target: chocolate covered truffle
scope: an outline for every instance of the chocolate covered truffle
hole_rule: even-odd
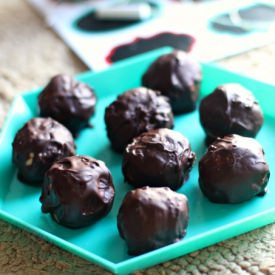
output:
[[[196,108],[196,104],[199,92],[201,80],[201,71],[199,63],[186,53],[182,51],[176,51],[161,56],[152,63],[142,77],[142,85],[143,85],[152,89],[161,91],[162,94],[169,97],[174,114],[186,113],[192,111]]]
[[[263,121],[263,114],[259,105],[252,93],[248,90],[239,84],[229,83],[218,87],[210,94],[204,98],[201,102],[199,110],[201,124],[207,136],[206,142],[209,144],[217,137],[222,137],[231,134],[237,134],[249,137],[255,137],[262,125]]]
[[[13,162],[18,168],[18,176],[21,181],[32,184],[42,184],[44,175],[50,166],[56,161],[64,157],[74,155],[75,153],[75,146],[73,138],[70,132],[61,124],[50,118],[34,118],[30,120],[18,131],[12,144],[13,150],[12,156]]]
[[[191,151],[190,143],[187,138],[180,133],[169,129],[162,128],[146,132],[135,138],[132,143],[127,146],[123,156],[122,170],[124,175],[125,181],[134,187],[141,187],[147,185],[153,187],[169,187],[173,190],[178,190],[188,178],[191,169],[195,160],[195,153]]]
[[[40,201],[42,204],[42,212],[51,214],[52,218],[58,223],[64,226],[72,228],[78,228],[86,226],[96,221],[106,215],[111,209],[113,203],[115,192],[110,172],[103,162],[87,156],[73,156],[64,158],[52,165],[45,175]]]
[[[118,96],[118,98],[106,108],[105,117],[106,126],[107,130],[107,134],[111,142],[113,149],[118,152],[123,152],[127,144],[131,142],[133,138],[144,132],[158,128],[173,128],[173,116],[170,104],[167,98],[160,95],[160,93],[143,87],[139,87],[128,91]]]
[[[239,203],[250,199],[258,195],[264,195],[266,191],[266,187],[269,179],[270,174],[269,167],[266,161],[262,147],[255,139],[236,135],[229,135],[222,138],[218,138],[213,144],[209,146],[208,150],[199,163],[199,184],[201,189],[205,196],[207,196],[210,201],[218,203]]]
[[[90,127],[89,121],[90,117],[94,114],[95,109],[96,99],[94,92],[88,85],[81,83],[66,75],[58,75],[53,77],[48,84],[40,94],[38,100],[40,111],[40,115],[44,117],[51,117],[58,121],[64,125],[71,131],[73,135],[77,135],[79,131],[86,127]]]
[[[118,228],[120,236],[126,241],[128,248],[128,253],[131,255],[138,255],[179,241],[185,236],[188,223],[189,214],[188,201],[185,195],[177,193],[166,187],[158,188],[143,187],[129,192],[126,195],[119,210],[117,221]]]

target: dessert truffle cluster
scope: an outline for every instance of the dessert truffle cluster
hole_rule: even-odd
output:
[[[137,189],[128,193],[123,201],[117,219],[118,227],[121,237],[127,242],[129,254],[137,255],[169,244],[178,241],[185,235],[189,215],[187,198],[183,195],[178,194],[174,191],[179,189],[188,178],[196,157],[187,138],[180,133],[171,129],[174,124],[173,114],[187,113],[195,109],[198,98],[201,76],[200,65],[184,52],[176,51],[172,53],[162,56],[150,65],[142,78],[142,84],[146,87],[140,87],[126,91],[122,94],[105,109],[105,120],[107,132],[112,147],[115,151],[123,153],[122,160],[122,171],[125,181]]]
[[[18,167],[18,178],[28,184],[35,184],[42,187],[42,193],[40,199],[42,206],[42,212],[49,213],[56,222],[66,227],[75,228],[86,226],[105,216],[111,209],[115,193],[111,173],[103,162],[87,156],[76,156],[76,148],[73,137],[77,135],[82,129],[89,125],[89,121],[94,112],[96,100],[94,92],[90,87],[65,75],[57,75],[51,79],[49,83],[40,94],[38,102],[40,109],[40,117],[29,120],[17,133],[13,142],[13,163]]]
[[[129,254],[137,255],[177,242],[185,236],[189,220],[189,205],[187,196],[176,192],[188,179],[196,158],[196,153],[192,151],[191,142],[184,134],[172,129],[177,116],[195,110],[198,101],[201,78],[200,65],[184,52],[174,51],[155,60],[144,73],[141,80],[143,86],[125,91],[106,107],[104,115],[107,136],[114,151],[121,154],[122,162],[121,170],[125,181],[134,189],[129,191],[121,202],[117,217],[117,225],[119,234],[126,242]],[[73,137],[77,136],[82,129],[90,125],[89,122],[95,111],[96,97],[92,88],[65,75],[59,75],[52,78],[49,83],[40,93],[38,103],[41,117],[31,119],[18,131],[13,142],[13,162],[17,166],[19,179],[27,183],[39,185],[43,188],[40,198],[43,213],[49,213],[54,221],[69,228],[79,228],[92,224],[109,213],[115,199],[115,189],[111,173],[103,161],[89,156],[77,156]],[[238,84],[224,84],[202,99],[199,108],[200,121],[206,135],[206,141],[209,146],[206,152],[199,161],[199,173],[198,186],[206,197],[213,203],[240,203],[265,193],[270,174],[262,146],[254,139],[263,124],[263,114],[259,105],[252,93]]]
[[[211,201],[217,203],[240,203],[248,200],[256,196],[260,196],[265,194],[270,174],[269,167],[265,159],[264,151],[259,142],[254,139],[259,131],[263,123],[263,113],[257,101],[251,92],[239,84],[235,83],[229,83],[217,87],[214,91],[201,100],[199,109],[200,121],[203,128],[206,134],[206,144],[209,145],[207,152],[203,155],[199,162],[199,186],[204,195]]]

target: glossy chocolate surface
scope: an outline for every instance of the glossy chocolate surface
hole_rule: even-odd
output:
[[[13,163],[18,167],[18,176],[20,180],[27,183],[42,185],[44,175],[48,168],[56,161],[64,157],[74,155],[75,153],[75,146],[73,138],[70,132],[61,124],[50,118],[34,118],[30,120],[18,131],[12,144],[13,150]]]
[[[239,84],[229,83],[218,87],[210,94],[204,98],[201,102],[199,110],[200,114],[200,122],[206,133],[208,142],[209,145],[216,137],[222,137],[231,134],[237,134],[249,137],[255,137],[263,123],[263,114],[259,105],[252,93]]]
[[[195,160],[195,153],[191,151],[190,143],[187,138],[180,133],[169,129],[162,128],[146,132],[134,139],[132,143],[127,146],[123,156],[122,170],[124,175],[125,181],[134,187],[150,186],[153,187],[169,187],[173,190],[178,190],[188,178],[189,174]]]
[[[86,226],[96,221],[106,215],[111,209],[113,203],[115,192],[110,172],[103,162],[87,156],[71,156],[63,159],[53,164],[46,174],[43,185],[40,201],[42,204],[42,212],[51,214],[52,218],[58,223],[64,226],[72,228],[77,228]]]
[[[73,135],[77,135],[83,128],[91,126],[89,122],[90,117],[94,114],[95,110],[96,98],[94,92],[88,85],[81,83],[66,75],[58,75],[53,77],[48,84],[40,94],[38,99],[40,110],[40,115],[44,117],[51,117],[58,121],[64,125],[71,131]]]
[[[126,241],[128,248],[128,253],[131,255],[137,255],[165,246],[179,241],[185,236],[188,223],[189,215],[188,201],[185,195],[177,193],[167,188],[156,188],[144,187],[128,192],[126,195],[119,210],[117,221],[118,229],[121,237]]]
[[[105,121],[107,130],[107,134],[111,142],[113,149],[118,152],[123,152],[128,143],[132,142],[133,138],[148,130],[159,128],[173,128],[173,116],[170,104],[167,98],[159,94],[161,93],[142,87],[140,87],[135,89],[129,90],[118,96],[118,98],[106,108],[105,115]]]
[[[210,201],[218,203],[239,203],[250,199],[257,195],[260,196],[265,193],[270,174],[269,167],[266,161],[262,147],[255,139],[236,135],[230,135],[223,138],[219,138],[209,146],[208,150],[199,163],[199,184],[201,189],[205,196],[207,196]]]
[[[201,72],[199,63],[193,60],[191,56],[182,51],[175,51],[171,53],[163,55],[151,64],[142,77],[142,85],[143,85],[152,89],[161,91],[162,94],[169,97],[173,111],[176,114],[184,113],[192,111],[196,108],[196,104],[198,97],[201,79]]]

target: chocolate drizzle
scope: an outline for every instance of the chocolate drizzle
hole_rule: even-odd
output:
[[[38,100],[40,109],[40,115],[44,117],[50,116],[55,119],[67,127],[73,134],[73,135],[77,135],[79,131],[86,127],[90,127],[89,121],[90,117],[94,114],[95,110],[96,98],[94,92],[88,85],[81,83],[66,75],[57,75],[51,79],[49,83],[41,93]]]
[[[117,223],[120,236],[126,241],[128,248],[128,253],[131,255],[138,255],[176,242],[185,236],[188,223],[189,215],[188,200],[183,194],[179,194],[170,190],[169,188],[156,188],[144,187],[128,192],[123,201],[118,214]]]
[[[158,128],[173,128],[173,114],[168,99],[165,97],[160,95],[160,93],[143,87],[140,87],[135,89],[129,90],[122,94],[110,105],[106,108],[105,115],[105,121],[107,130],[107,134],[112,144],[113,149],[122,153],[125,148],[133,139],[135,137],[144,132]]]
[[[67,227],[73,228],[77,228],[89,225],[107,214],[111,209],[113,202],[115,192],[110,172],[103,162],[87,156],[71,156],[63,159],[53,164],[51,168],[46,173],[41,195],[40,200],[42,204],[42,212],[51,214],[52,218],[58,223]]]
[[[173,112],[176,114],[184,113],[192,111],[196,108],[196,104],[198,97],[201,79],[201,73],[199,64],[191,58],[191,56],[182,51],[175,51],[171,53],[163,55],[152,63],[142,77],[142,84],[147,87],[152,89],[161,91],[161,93],[170,99]]]
[[[237,135],[230,135],[222,138],[218,138],[213,144],[209,146],[207,153],[203,156],[199,163],[199,184],[202,191],[208,198],[210,200],[217,203],[239,203],[250,199],[255,196],[262,195],[266,192],[266,188],[270,174],[269,167],[265,159],[263,150],[261,145],[254,139]]]
[[[56,121],[50,118],[34,118],[30,120],[18,131],[12,144],[13,150],[13,163],[18,167],[18,176],[21,181],[32,184],[42,184],[44,175],[48,168],[56,161],[64,157],[74,155],[75,153],[75,146],[73,138],[70,132],[62,125]]]

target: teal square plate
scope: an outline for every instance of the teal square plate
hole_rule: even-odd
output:
[[[275,221],[275,181],[274,177],[275,167],[275,110],[274,106],[275,98],[275,88],[271,85],[241,76],[209,64],[202,65],[203,75],[201,90],[201,97],[211,92],[217,85],[230,82],[237,82],[244,85],[254,93],[264,111],[265,119],[264,124],[257,137],[258,141],[263,145],[271,171],[267,194],[263,197],[256,197],[244,203],[232,205],[216,204],[209,202],[202,194],[198,186],[198,161],[206,149],[204,142],[204,133],[200,125],[197,111],[188,114],[176,116],[175,121],[175,130],[179,131],[188,137],[197,156],[197,161],[186,184],[178,191],[187,195],[189,199],[190,211],[190,220],[186,237],[179,242],[139,256],[134,257],[127,254],[126,244],[119,236],[116,224],[118,209],[125,194],[131,188],[124,182],[121,170],[121,155],[112,152],[106,133],[104,121],[104,115],[105,107],[113,101],[118,94],[130,88],[139,86],[142,75],[151,62],[161,54],[165,53],[170,49],[162,49],[118,63],[106,70],[95,73],[90,72],[79,75],[78,79],[94,87],[98,100],[95,116],[90,119],[95,128],[84,130],[76,140],[78,154],[86,154],[105,161],[112,173],[116,189],[116,197],[112,211],[105,217],[93,225],[82,229],[67,229],[53,222],[50,216],[41,213],[39,200],[40,188],[26,185],[17,180],[16,170],[12,163],[12,142],[17,131],[28,120],[37,115],[37,97],[41,89],[21,95],[15,99],[0,137],[0,173],[1,177],[0,200],[0,215],[1,219],[32,232],[53,243],[75,254],[101,266],[115,273],[124,274],[162,262],[166,261],[265,225]]]

